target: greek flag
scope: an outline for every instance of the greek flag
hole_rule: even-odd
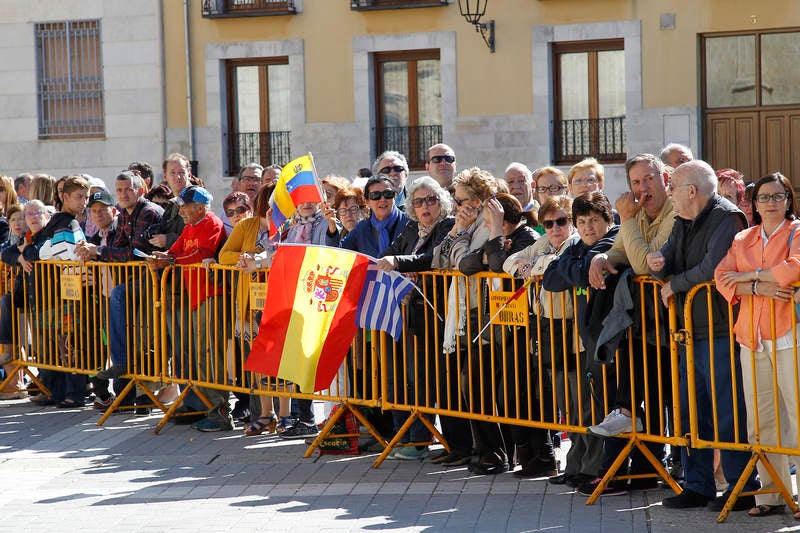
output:
[[[400,304],[403,299],[414,287],[414,282],[396,272],[388,272],[378,269],[375,262],[371,259],[369,264],[356,315],[356,322],[361,328],[380,330],[389,333],[395,340],[399,340],[402,334],[403,322]]]

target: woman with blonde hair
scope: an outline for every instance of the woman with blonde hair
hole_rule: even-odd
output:
[[[14,187],[13,178],[3,175],[0,178],[0,214],[4,217],[6,216],[6,212],[9,206],[18,203],[18,198]]]

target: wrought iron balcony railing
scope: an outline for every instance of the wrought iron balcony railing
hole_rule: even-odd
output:
[[[602,162],[624,162],[626,158],[627,146],[625,126],[625,116],[594,119],[575,119],[556,121],[554,130],[555,160],[557,164],[568,164],[576,162],[588,157],[594,157]]]
[[[350,6],[352,11],[364,11],[373,10],[392,9],[411,8],[447,6],[448,0],[350,0]]]
[[[410,169],[424,169],[428,148],[433,145],[442,142],[442,125],[427,125],[425,126],[401,127],[386,127],[376,130],[376,145],[378,154],[388,150],[394,150],[406,155]]]
[[[275,164],[284,165],[290,161],[290,131],[278,131],[274,132],[234,133],[227,135],[229,160],[228,169],[228,175],[236,175],[242,166],[254,162],[259,163],[264,167]]]
[[[202,16],[208,18],[277,15],[296,14],[296,9],[294,0],[203,0],[202,7]]]

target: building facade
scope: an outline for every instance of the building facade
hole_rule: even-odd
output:
[[[319,173],[352,176],[385,148],[403,151],[418,174],[424,169],[425,149],[437,141],[455,148],[459,168],[481,166],[500,176],[510,161],[521,161],[533,168],[551,163],[565,167],[589,155],[606,163],[606,189],[612,198],[625,189],[623,162],[629,154],[656,151],[668,142],[683,143],[718,167],[738,167],[749,180],[778,169],[795,181],[800,179],[800,117],[800,5],[794,0],[763,2],[736,0],[489,0],[481,22],[494,22],[495,52],[461,13],[457,0],[144,0],[107,2],[0,1],[11,8],[13,36],[3,36],[3,54],[14,51],[13,69],[0,68],[13,83],[0,85],[6,129],[0,141],[6,174],[29,169],[64,173],[79,167],[106,177],[133,160],[159,161],[169,152],[180,151],[197,162],[198,173],[217,195],[224,193],[238,166],[253,161],[277,165],[310,151]],[[104,130],[89,137],[42,136],[35,34],[45,22],[100,20]]]

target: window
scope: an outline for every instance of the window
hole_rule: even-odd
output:
[[[623,39],[553,43],[554,87],[554,103],[555,119],[554,123],[555,159],[557,164],[569,164],[587,157],[594,157],[603,162],[624,162],[626,157],[625,114],[625,68]]]
[[[104,136],[103,87],[100,24],[98,20],[85,20],[35,24],[37,74],[38,122],[40,139],[93,138]]]
[[[376,108],[376,150],[378,154],[386,150],[396,150],[406,155],[410,169],[424,169],[427,151],[431,145],[442,142],[441,115],[441,92],[439,50],[418,50],[412,51],[374,53]]]
[[[744,107],[782,105],[795,105],[800,103],[800,86],[797,82],[800,77],[800,31],[778,31],[716,36],[708,36],[703,40],[704,48],[705,108]]]
[[[357,11],[405,8],[431,7],[444,6],[448,4],[447,0],[350,0],[351,10]]]
[[[203,0],[202,5],[202,16],[209,18],[251,16],[278,15],[296,14],[297,10],[294,0]]]
[[[229,130],[227,135],[229,160],[228,165],[228,175],[236,174],[242,166],[252,162],[258,162],[264,166],[287,163],[290,159],[289,70],[288,57],[259,59],[235,60],[227,61],[227,84],[228,90]]]

